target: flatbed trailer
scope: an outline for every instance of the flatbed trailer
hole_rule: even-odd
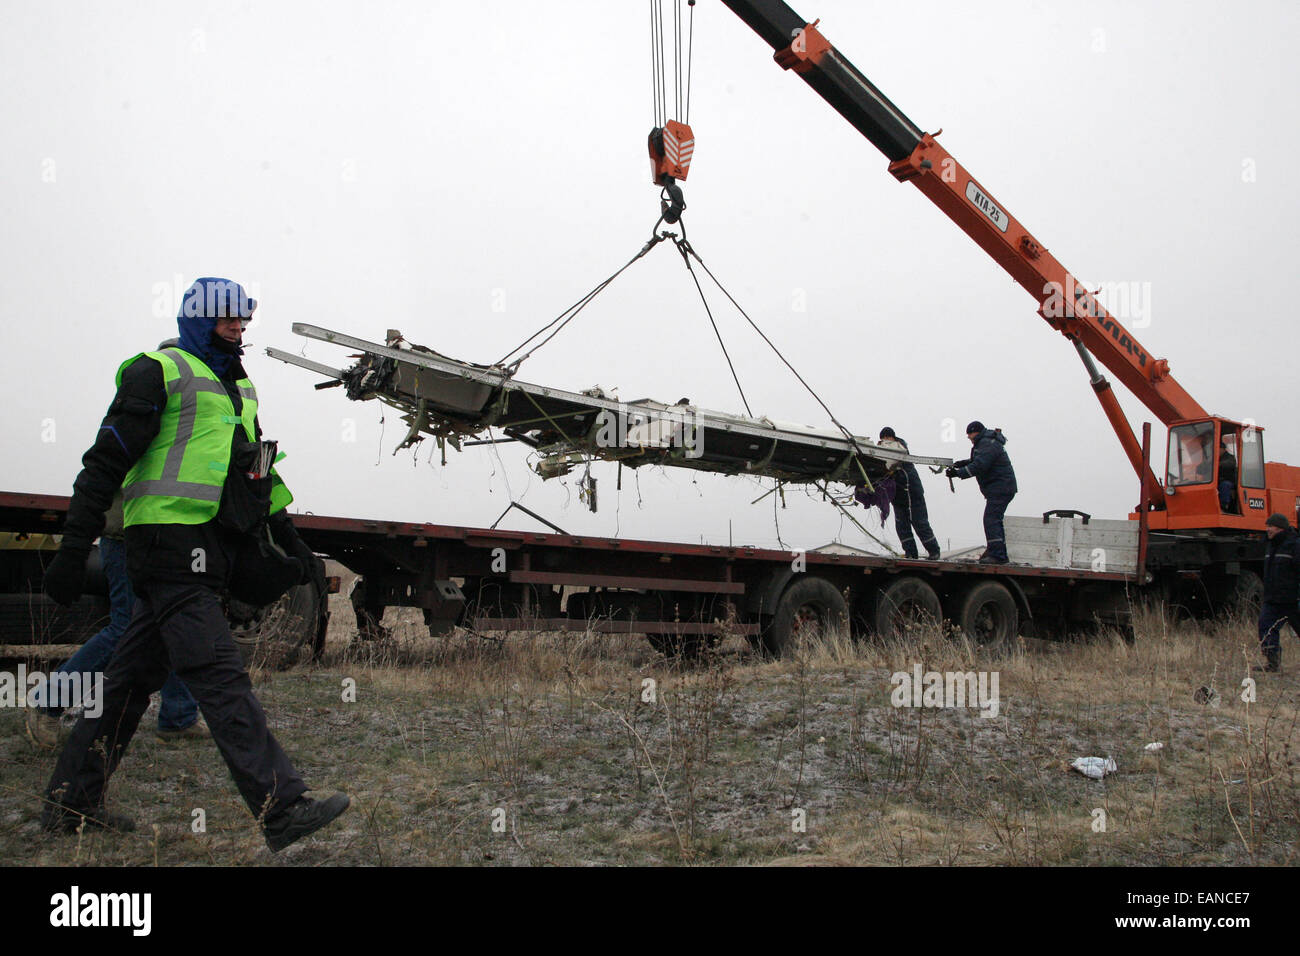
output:
[[[641,634],[666,654],[691,653],[727,635],[741,635],[772,656],[787,653],[811,630],[847,626],[855,636],[895,633],[920,621],[944,622],[984,644],[1021,636],[1054,637],[1103,625],[1128,630],[1132,608],[1149,597],[1198,611],[1216,611],[1258,594],[1261,549],[1242,542],[1150,534],[1139,521],[1098,522],[1077,512],[1056,512],[1033,518],[1008,518],[1008,540],[1015,564],[982,565],[970,560],[937,560],[643,540],[300,514],[292,520],[312,549],[360,575],[351,596],[361,639],[380,633],[385,608],[420,608],[432,633],[441,635],[458,625],[475,631],[576,630]],[[83,640],[106,613],[106,601],[93,593],[69,612],[54,606],[40,593],[40,571],[51,555],[70,500],[63,496],[0,492],[0,532],[9,533],[11,546],[0,550],[0,601],[6,602],[0,645],[76,643],[75,622]],[[300,610],[295,642],[319,654],[328,620],[326,597],[305,584],[282,599]],[[246,614],[240,620],[255,633],[260,618]]]

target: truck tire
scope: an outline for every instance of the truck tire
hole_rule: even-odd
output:
[[[937,626],[943,621],[943,615],[940,600],[934,589],[921,578],[909,575],[896,578],[880,588],[877,595],[873,624],[876,637],[891,638],[900,637],[916,627]]]
[[[778,601],[774,612],[761,637],[762,649],[776,658],[787,655],[809,640],[824,635],[830,635],[848,626],[848,607],[843,595],[828,581],[820,577],[800,576],[788,585]]]
[[[997,646],[1009,643],[1019,634],[1019,612],[1014,597],[1004,585],[996,581],[982,581],[975,584],[962,596],[954,622],[970,640],[980,645]]]
[[[317,655],[320,618],[324,602],[315,581],[291,588],[274,603],[258,609],[232,599],[230,608],[231,632],[246,668],[257,666],[277,670],[285,670],[300,662],[310,660]]]

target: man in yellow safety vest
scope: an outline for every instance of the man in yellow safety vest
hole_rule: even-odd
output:
[[[227,592],[250,603],[268,603],[289,587],[322,576],[319,560],[298,536],[285,509],[293,497],[274,470],[275,444],[261,440],[256,391],[240,363],[242,331],[257,305],[237,282],[202,277],[187,290],[178,313],[179,345],[133,356],[118,368],[116,394],[76,482],[59,551],[44,575],[44,590],[59,603],[73,603],[83,588],[87,556],[118,488],[123,492],[128,575],[137,595],[133,616],[107,667],[98,717],[81,717],[60,756],[46,792],[41,822],[50,831],[73,831],[84,823],[108,829],[131,830],[135,822],[104,807],[104,790],[154,693],[173,670],[191,691],[240,792],[273,853],[328,824],[348,807],[348,796],[340,793],[320,802],[304,796],[308,788],[270,731],[230,632],[221,601]]]

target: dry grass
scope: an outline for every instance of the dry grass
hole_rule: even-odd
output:
[[[274,858],[266,850],[210,741],[170,747],[139,733],[112,786],[113,805],[137,816],[142,828],[132,835],[49,836],[36,826],[37,796],[53,763],[21,737],[22,711],[0,710],[0,862],[43,864],[711,864],[1294,864],[1300,836],[1300,802],[1296,785],[1300,680],[1292,673],[1259,676],[1255,703],[1245,702],[1241,684],[1256,656],[1252,622],[1177,625],[1150,613],[1140,618],[1132,645],[1110,635],[1062,645],[1025,640],[997,652],[929,630],[883,645],[828,638],[783,661],[762,660],[736,637],[695,663],[669,662],[639,638],[588,633],[430,638],[421,626],[391,615],[392,639],[359,644],[339,625],[320,664],[253,675],[274,730],[311,785],[350,791],[354,806],[333,828]],[[925,671],[997,671],[1000,677],[1000,714],[890,706],[890,675],[919,663]],[[1119,772],[1095,782],[1067,769],[1070,759],[1113,755]],[[1204,685],[1217,691],[1218,706],[1197,704],[1193,694]],[[206,811],[206,833],[192,833],[193,810]],[[357,700],[342,700],[353,681]]]

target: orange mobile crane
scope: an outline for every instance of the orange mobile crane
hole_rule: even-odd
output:
[[[1092,387],[1147,493],[1146,518],[1152,531],[1198,532],[1209,538],[1257,538],[1269,513],[1280,512],[1296,523],[1300,468],[1264,460],[1262,427],[1211,415],[1172,377],[1167,360],[1154,357],[1005,207],[930,134],[924,133],[819,32],[818,21],[808,23],[780,0],[722,0],[775,50],[774,60],[785,69],[792,70],[889,158],[889,172],[902,182],[912,182],[1039,302],[1039,315],[1074,344],[1090,376]],[[1108,383],[1093,361],[1094,356],[1169,429],[1165,482],[1146,474],[1142,447]],[[1219,480],[1222,448],[1232,452],[1236,463],[1233,493],[1226,508],[1220,505]]]

